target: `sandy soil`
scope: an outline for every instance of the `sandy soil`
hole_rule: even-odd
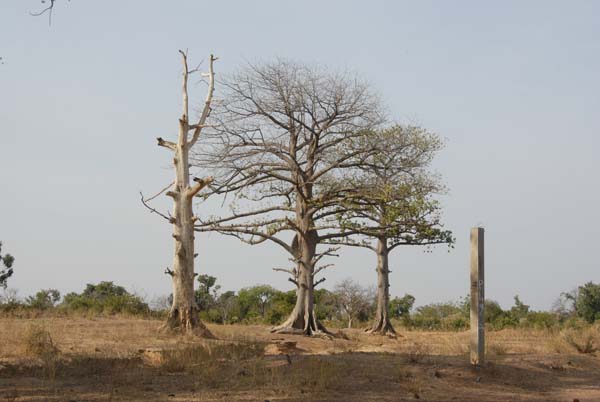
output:
[[[467,353],[468,333],[405,331],[396,339],[367,335],[358,330],[344,330],[334,339],[273,335],[263,326],[209,326],[220,340],[210,341],[158,333],[159,321],[123,318],[82,319],[58,318],[32,320],[2,318],[0,322],[0,401],[333,401],[368,402],[421,400],[429,401],[600,401],[600,358],[593,353],[580,353],[564,342],[559,334],[541,331],[510,330],[488,333],[487,364],[478,370],[469,365]],[[32,349],[33,333],[41,328],[51,335],[53,347],[49,352]]]

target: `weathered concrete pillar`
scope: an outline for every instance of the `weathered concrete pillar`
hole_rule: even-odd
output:
[[[479,366],[484,365],[485,349],[485,334],[484,303],[485,299],[484,290],[484,228],[471,228],[470,239],[471,244],[470,297],[470,356],[471,364]]]

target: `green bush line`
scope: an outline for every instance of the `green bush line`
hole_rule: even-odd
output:
[[[166,309],[153,309],[139,296],[128,292],[122,287],[109,282],[101,282],[95,285],[89,283],[81,293],[68,293],[59,304],[60,294],[54,289],[43,290],[23,301],[13,300],[0,304],[0,315],[21,318],[80,316],[86,317],[119,315],[152,319],[162,319],[166,317]],[[260,285],[244,288],[237,292],[229,291],[219,294],[215,278],[207,275],[200,275],[196,299],[202,320],[219,324],[250,324],[273,325],[282,322],[292,311],[295,301],[295,291],[282,292],[268,285]],[[581,328],[589,323],[600,322],[600,285],[589,282],[570,293],[564,293],[551,311],[533,311],[516,296],[512,308],[505,310],[495,301],[485,300],[485,326],[492,331],[510,328],[556,329],[569,328]],[[390,313],[395,325],[410,330],[428,330],[461,331],[469,328],[470,314],[469,296],[455,302],[435,303],[413,308],[415,298],[409,294],[401,298],[396,297],[390,301]],[[318,319],[330,327],[345,327],[345,322],[336,293],[323,289],[315,290],[315,306]],[[374,317],[375,306],[371,305],[359,314],[356,321],[356,326],[365,327]]]

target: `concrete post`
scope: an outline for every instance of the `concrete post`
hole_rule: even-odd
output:
[[[485,334],[484,303],[485,299],[484,290],[484,228],[471,228],[470,238],[471,246],[470,294],[470,360],[473,365],[480,366],[484,364],[485,350]]]

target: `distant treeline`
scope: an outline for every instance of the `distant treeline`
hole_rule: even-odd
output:
[[[6,291],[0,302],[0,310],[3,314],[16,316],[46,314],[101,314],[106,315],[123,314],[148,317],[164,317],[171,303],[170,296],[149,303],[138,295],[130,293],[123,287],[110,282],[101,282],[97,284],[88,284],[81,293],[72,292],[61,297],[59,291],[52,289],[41,290],[34,295],[22,300],[18,299],[14,292]],[[220,292],[220,286],[216,284],[216,278],[208,275],[199,275],[196,296],[202,320],[222,324],[277,324],[289,315],[294,306],[296,294],[294,290],[284,292],[267,285],[260,285],[244,288],[237,292],[231,291]],[[562,293],[550,311],[533,311],[515,295],[513,307],[505,310],[495,301],[486,300],[485,319],[488,328],[496,330],[513,327],[558,328],[600,321],[600,284],[589,282],[573,291]],[[320,289],[315,291],[315,307],[318,318],[331,326],[359,327],[366,326],[374,318],[375,308],[374,290],[365,288],[349,279],[337,284],[333,290]],[[411,295],[407,294],[402,297],[395,297],[390,302],[390,313],[396,324],[407,329],[446,330],[463,330],[469,327],[470,304],[468,296],[455,302],[435,303],[413,308],[416,299]]]

